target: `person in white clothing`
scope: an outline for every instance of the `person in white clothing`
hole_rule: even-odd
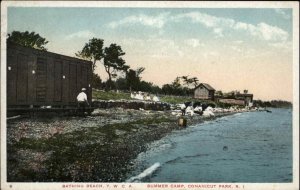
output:
[[[131,93],[130,96],[133,100],[134,99],[136,95],[135,92],[133,93]]]
[[[85,92],[87,90],[84,88],[82,88],[82,91],[78,94],[77,99],[78,102],[84,102],[88,103],[87,98],[87,96]]]
[[[82,91],[78,94],[77,99],[78,104],[78,108],[81,108],[82,114],[84,114],[86,106],[89,106],[88,99],[87,101],[87,96],[85,92],[87,90],[84,88],[82,88]]]
[[[151,98],[149,94],[147,94],[145,98],[146,101],[151,101]]]
[[[142,92],[139,91],[136,95],[135,98],[139,100],[143,100],[144,99],[143,96]]]

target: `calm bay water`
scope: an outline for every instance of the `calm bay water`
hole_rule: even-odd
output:
[[[291,182],[293,177],[292,170],[292,110],[290,109],[272,109],[272,113],[262,112],[254,112],[240,113],[186,128],[181,130],[175,131],[161,140],[151,144],[148,151],[140,154],[136,161],[136,170],[129,177],[140,175],[139,181],[144,182],[261,182]],[[160,165],[160,167],[151,167],[156,165]],[[143,171],[150,167],[147,171],[143,173]]]

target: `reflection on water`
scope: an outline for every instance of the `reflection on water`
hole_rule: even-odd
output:
[[[136,169],[130,176],[136,176],[155,164],[160,162],[160,169],[141,179],[142,182],[292,182],[292,114],[290,110],[284,109],[273,109],[272,113],[260,112],[252,112],[233,115],[204,123],[188,128],[185,130],[176,131],[163,139],[150,145],[149,150],[139,155],[136,161]]]

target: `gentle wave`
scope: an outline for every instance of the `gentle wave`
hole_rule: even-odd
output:
[[[167,161],[166,160],[166,164],[171,164],[179,162],[185,162],[185,159],[195,158],[198,157],[209,156],[209,154],[198,154],[194,155],[190,155],[181,157],[178,157],[174,159]]]
[[[158,147],[158,149],[163,150],[167,149],[172,147],[172,144],[168,143],[164,144],[163,144]]]
[[[151,175],[161,166],[159,162],[156,163],[152,165],[152,166],[148,168],[138,175],[133,177],[132,177],[125,182],[139,182],[144,178]]]

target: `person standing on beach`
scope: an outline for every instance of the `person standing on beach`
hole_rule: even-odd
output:
[[[84,115],[85,110],[86,106],[89,106],[88,99],[87,101],[87,96],[85,92],[87,90],[84,88],[82,88],[81,92],[78,94],[77,99],[78,107],[80,110],[82,115]]]
[[[180,111],[181,109],[182,116],[184,116],[186,111],[186,106],[187,105],[183,104],[178,105],[180,106]]]

